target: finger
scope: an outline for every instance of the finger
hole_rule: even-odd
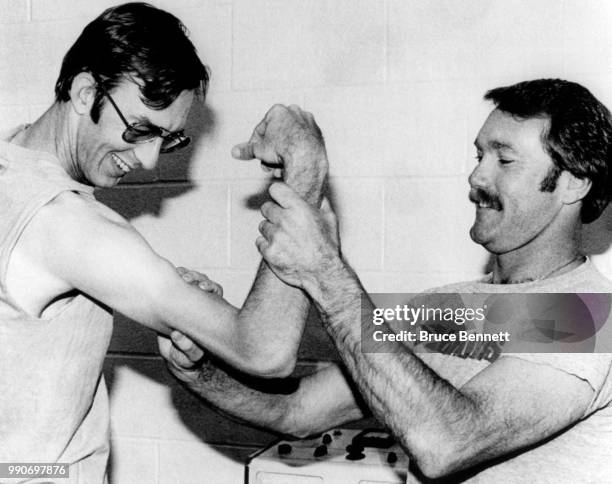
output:
[[[220,296],[224,295],[223,294],[223,290],[221,285],[209,279],[208,280],[199,282],[198,287],[204,291],[210,292]]]
[[[262,164],[270,166],[272,168],[282,166],[282,160],[275,150],[272,144],[268,142],[248,142],[235,145],[232,149],[232,156],[237,159],[246,160],[256,159],[260,160]]]
[[[262,215],[269,221],[273,223],[279,223],[281,217],[282,209],[279,205],[271,201],[267,201],[261,206],[260,210]]]
[[[282,208],[292,208],[306,203],[293,189],[286,184],[281,182],[276,182],[271,184],[268,191],[273,200],[277,202]]]
[[[172,340],[164,335],[159,334],[157,337],[158,348],[161,355],[166,360],[170,358],[170,353],[172,346]]]
[[[197,279],[196,278],[194,275],[193,271],[187,270],[181,275],[183,280],[188,283],[190,283]]]
[[[299,119],[303,118],[306,113],[307,112],[303,111],[301,107],[295,104],[291,104],[293,105],[289,105],[287,109],[295,115],[294,117],[295,119]]]
[[[255,158],[254,150],[253,149],[253,145],[249,142],[243,142],[245,143],[240,143],[231,148],[231,153],[232,157],[236,159],[245,160],[250,160]]]
[[[257,124],[248,142],[239,143],[232,148],[232,157],[243,160],[249,160],[257,157],[255,151],[255,145],[261,142],[264,137],[267,125],[267,118],[269,111],[261,122]]]
[[[265,254],[266,254],[270,246],[269,242],[262,236],[258,236],[255,242],[255,244],[257,248],[261,255],[265,258]]]
[[[275,226],[271,223],[266,220],[262,220],[260,223],[258,228],[260,233],[264,236],[267,241],[270,241],[272,236],[275,229]]]
[[[196,362],[200,360],[204,355],[204,351],[198,346],[189,338],[180,332],[175,330],[171,333],[171,337],[172,341],[176,347],[182,351],[192,362]]]

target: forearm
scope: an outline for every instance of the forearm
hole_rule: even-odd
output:
[[[335,365],[324,368],[310,375],[297,379],[271,380],[261,380],[230,374],[212,363],[207,361],[194,379],[182,379],[191,390],[220,412],[242,422],[289,436],[302,438],[340,424],[361,418],[364,414],[357,404],[349,387],[346,383],[339,368]]]
[[[283,283],[271,270],[263,259],[259,267],[253,286],[239,314],[241,332],[245,332],[241,339],[248,342],[247,348],[250,354],[261,364],[270,366],[270,375],[275,376],[288,376],[295,366],[298,347],[303,333],[310,303],[303,291]],[[322,199],[328,164],[325,151],[305,154],[294,154],[290,166],[285,173],[285,182],[310,205],[318,207]]]
[[[239,337],[245,350],[255,366],[259,367],[258,375],[277,377],[287,376],[293,371],[310,304],[309,300],[302,290],[287,285],[275,276],[263,260],[260,264],[253,286],[242,307],[237,314]]]
[[[417,461],[423,471],[432,475],[439,474],[438,463],[451,461],[452,456],[443,455],[472,440],[481,416],[478,404],[441,378],[406,347],[395,353],[364,353],[361,349],[361,304],[366,304],[365,311],[371,310],[373,306],[357,277],[342,261],[337,260],[334,268],[307,289],[321,314],[323,322],[353,379],[375,416],[387,425],[406,449]]]

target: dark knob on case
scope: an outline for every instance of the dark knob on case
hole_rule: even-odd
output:
[[[291,453],[292,451],[292,446],[289,444],[280,444],[278,447],[278,454],[281,455],[287,455]]]
[[[346,455],[346,459],[354,461],[355,460],[360,460],[364,458],[365,458],[365,454],[363,453],[364,449],[364,447],[360,445],[350,444],[346,447],[348,454]]]
[[[335,436],[339,436],[342,435],[342,431],[338,429],[337,429],[333,431],[333,435]]]
[[[321,457],[327,455],[328,452],[327,447],[326,445],[320,445],[314,449],[314,457]]]
[[[322,443],[326,445],[330,444],[332,441],[332,437],[328,434],[324,434],[322,438]]]
[[[389,464],[393,464],[397,462],[398,458],[397,454],[394,452],[390,452],[387,457],[387,461]]]

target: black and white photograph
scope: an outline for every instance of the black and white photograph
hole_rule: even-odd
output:
[[[520,484],[612,484],[612,207],[612,2],[601,0],[156,0],[120,3],[116,0],[0,0],[0,483],[73,484]]]

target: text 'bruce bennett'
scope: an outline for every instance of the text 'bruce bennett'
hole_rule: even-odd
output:
[[[388,333],[381,331],[374,331],[372,336],[374,341],[381,342],[387,341],[392,342],[416,342],[420,343],[443,342],[510,342],[510,333],[507,331],[502,331],[495,333],[472,333],[464,330],[456,332],[442,333],[436,333],[423,330],[413,332],[404,330],[396,333]]]

